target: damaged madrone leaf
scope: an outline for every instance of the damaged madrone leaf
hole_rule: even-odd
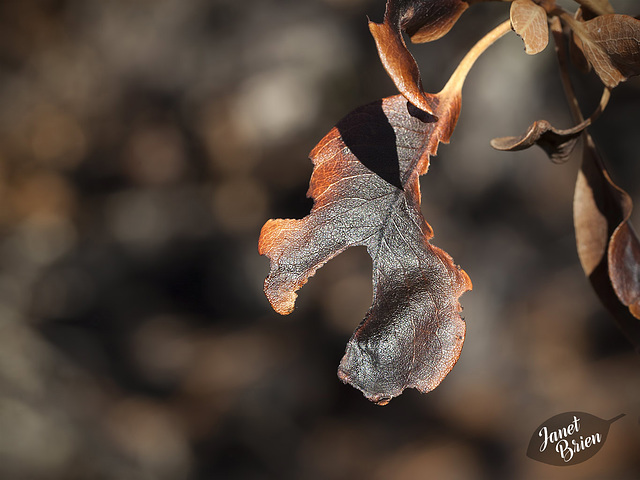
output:
[[[506,21],[483,39],[468,53],[440,94],[424,94],[435,117],[417,108],[399,94],[356,109],[339,122],[314,148],[310,156],[314,166],[308,194],[315,201],[310,214],[300,220],[284,219],[270,220],[263,226],[259,241],[259,252],[270,258],[270,272],[265,282],[265,292],[273,308],[282,315],[293,311],[297,290],[325,263],[349,247],[365,246],[372,259],[373,304],[349,341],[338,371],[339,378],[361,390],[368,399],[383,405],[410,386],[426,393],[435,388],[454,366],[460,354],[466,330],[458,298],[471,287],[471,281],[446,252],[429,243],[434,233],[421,214],[419,176],[427,172],[430,156],[435,155],[439,143],[449,141],[460,112],[462,83],[472,64],[482,51],[510,29]]]

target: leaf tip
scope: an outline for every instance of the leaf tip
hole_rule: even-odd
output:
[[[515,144],[517,143],[518,137],[510,136],[505,137],[501,137],[493,138],[490,142],[490,144],[494,149],[502,151],[507,151],[512,150]]]
[[[290,291],[281,293],[278,297],[271,294],[266,282],[265,280],[265,291],[268,299],[274,310],[277,313],[281,315],[288,315],[293,312],[295,306],[295,302],[297,298],[297,293]]]

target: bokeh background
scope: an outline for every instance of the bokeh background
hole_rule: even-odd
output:
[[[462,297],[468,333],[459,363],[437,389],[424,396],[411,389],[381,408],[338,380],[336,370],[347,340],[371,303],[370,261],[364,249],[351,249],[324,266],[301,291],[295,312],[284,318],[272,312],[261,290],[269,261],[256,253],[259,230],[268,217],[301,218],[312,205],[305,195],[311,170],[308,152],[341,117],[359,105],[396,93],[378,60],[365,18],[382,19],[383,0],[4,0],[0,5],[0,478],[11,480],[76,480],[343,479],[362,478],[385,479],[637,479],[640,475],[640,361],[591,292],[575,252],[571,205],[579,158],[553,166],[541,150],[511,153],[496,152],[488,145],[492,137],[520,134],[533,119],[546,118],[559,127],[571,126],[552,48],[529,58],[515,34],[503,39],[481,58],[466,82],[461,119],[450,145],[443,145],[422,182],[423,212],[435,231],[434,243],[448,251],[472,278],[475,289]],[[612,426],[605,447],[587,463],[565,468],[546,466],[524,456],[535,427],[550,417],[573,409],[606,418],[628,414]],[[593,133],[618,183],[640,203],[640,83],[635,79],[618,88]],[[497,2],[473,6],[443,40],[413,47],[427,90],[438,91],[466,51],[480,36],[508,16],[508,5]],[[594,108],[601,92],[595,77],[575,75],[585,112]],[[619,11],[638,14],[636,1],[612,1]]]

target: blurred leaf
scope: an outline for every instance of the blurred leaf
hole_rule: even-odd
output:
[[[630,314],[630,310],[636,316],[638,312],[638,277],[640,270],[638,241],[628,223],[632,206],[631,201],[626,192],[613,183],[590,135],[585,132],[585,137],[582,166],[577,179],[574,197],[574,221],[578,254],[584,271],[602,302],[611,312],[620,328],[637,350],[640,351],[640,322]]]
[[[631,314],[640,320],[640,242],[629,221],[632,209],[631,199],[626,195],[624,205],[625,219],[616,229],[610,239],[608,250],[609,275],[615,292],[622,304],[628,307]]]
[[[549,40],[549,31],[547,21],[547,15],[545,9],[531,0],[516,0],[511,3],[510,16],[513,29],[524,41],[526,54],[533,55],[539,53],[545,49]]]
[[[640,74],[640,20],[626,15],[609,14],[596,17],[584,23],[569,16],[563,16],[567,21],[578,38],[575,42],[575,46],[581,51],[592,66],[604,84],[609,88],[613,88],[630,77]]]
[[[530,125],[525,133],[518,137],[513,136],[496,138],[491,141],[492,147],[498,150],[507,151],[517,151],[526,149],[534,145],[540,146],[547,154],[554,163],[562,163],[567,161],[576,144],[578,139],[581,134],[601,113],[607,105],[610,95],[610,90],[605,88],[599,105],[595,112],[589,118],[577,125],[569,129],[563,130],[554,128],[550,123],[545,120],[539,120]]]

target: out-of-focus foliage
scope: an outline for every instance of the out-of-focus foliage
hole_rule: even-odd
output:
[[[380,65],[364,14],[381,21],[383,2],[360,0],[269,1],[179,0],[24,0],[0,2],[0,478],[39,480],[78,479],[345,478],[477,478],[634,478],[638,469],[640,383],[637,358],[593,296],[576,259],[570,197],[578,164],[549,165],[541,151],[520,152],[516,158],[492,150],[487,139],[525,129],[532,118],[547,118],[557,128],[572,126],[561,96],[543,105],[534,91],[560,91],[537,80],[536,72],[556,68],[549,48],[534,58],[522,54],[522,41],[514,35],[485,55],[466,80],[466,101],[452,145],[442,147],[430,167],[439,180],[423,179],[423,208],[441,243],[471,275],[477,288],[465,297],[468,342],[452,375],[428,397],[409,391],[383,410],[363,401],[359,392],[337,381],[334,373],[347,339],[371,302],[370,264],[364,251],[347,251],[319,271],[292,316],[283,319],[270,310],[261,288],[269,262],[258,255],[255,238],[268,217],[302,218],[311,205],[295,203],[304,196],[312,166],[306,154],[339,117],[357,106],[396,92]],[[528,440],[541,420],[572,409],[606,418],[628,413],[611,427],[605,448],[586,463],[561,472],[525,457]],[[639,123],[639,81],[632,79],[617,87],[601,125],[592,130],[606,157],[628,162],[615,165],[616,181],[638,201],[638,140],[626,129]],[[476,24],[495,25],[509,14],[500,2],[487,2],[464,14],[445,39],[410,47],[421,66],[426,90],[438,91],[455,66],[449,60],[473,45]],[[595,78],[588,99],[600,95]]]

